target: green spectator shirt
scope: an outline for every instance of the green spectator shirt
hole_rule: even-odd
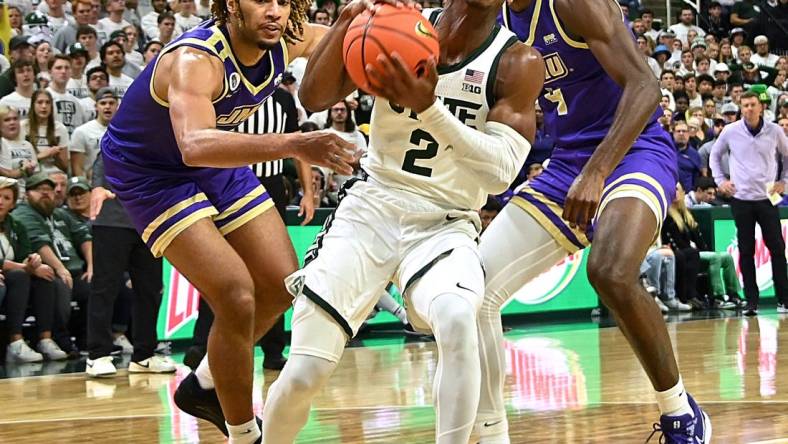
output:
[[[33,252],[46,245],[50,246],[67,269],[74,274],[81,272],[85,266],[85,262],[81,255],[79,248],[83,243],[92,240],[88,225],[79,221],[64,208],[56,208],[51,217],[45,218],[27,203],[22,203],[13,213],[14,218],[19,222],[24,225],[27,230]]]

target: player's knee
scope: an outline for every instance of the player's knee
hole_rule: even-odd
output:
[[[606,299],[613,298],[624,290],[637,284],[637,274],[633,274],[629,270],[610,261],[589,259],[587,266],[587,272],[589,281],[595,290],[599,293],[601,297]]]
[[[331,374],[336,364],[320,358],[313,357],[309,357],[305,360],[299,360],[300,365],[293,371],[287,372],[281,382],[282,386],[283,394],[289,396],[312,397],[324,384]]]
[[[251,278],[245,279],[239,276],[238,278],[226,279],[219,287],[218,293],[214,299],[216,301],[213,305],[216,318],[218,322],[226,321],[241,326],[252,325],[254,321],[255,307],[254,287]]]
[[[467,350],[470,355],[476,356],[476,349],[474,345],[478,343],[476,322],[477,314],[472,305],[463,298],[459,296],[447,294],[437,297],[431,307],[431,315],[433,328],[442,350],[446,352],[459,353]]]

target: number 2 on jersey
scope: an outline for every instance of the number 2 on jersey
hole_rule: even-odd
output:
[[[557,107],[557,112],[559,116],[562,116],[568,114],[568,109],[567,104],[560,88],[551,91],[545,94],[544,97],[551,102],[556,103]]]
[[[431,135],[422,129],[416,129],[411,135],[409,143],[420,148],[408,150],[405,154],[402,170],[422,176],[431,177],[432,173],[432,168],[415,165],[415,161],[420,160],[433,159],[438,154],[439,144]],[[422,141],[427,142],[426,148],[421,148]]]

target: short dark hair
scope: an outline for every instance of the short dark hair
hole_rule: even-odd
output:
[[[500,212],[503,208],[501,204],[496,198],[492,197],[488,197],[487,201],[485,204],[481,209],[481,210],[486,211],[491,211]]]
[[[711,188],[717,188],[715,181],[709,177],[704,177],[702,176],[697,178],[694,185],[695,190],[701,189],[699,190],[705,190]]]
[[[160,13],[157,19],[157,24],[161,24],[165,19],[169,18],[175,21],[175,17],[174,16],[171,12],[167,11]]]
[[[318,124],[314,122],[310,121],[306,121],[300,125],[299,130],[304,133],[309,132],[317,131],[320,129]]]
[[[10,80],[15,89],[17,85],[16,82],[15,74],[17,70],[20,70],[25,67],[30,67],[34,69],[34,65],[33,65],[32,61],[20,59],[21,60],[15,60],[11,65],[11,73]]]
[[[324,8],[320,8],[316,10],[313,15],[313,20],[315,19],[317,14],[320,13],[322,13],[328,15],[330,19],[330,13]]]
[[[57,60],[63,60],[69,63],[69,67],[71,62],[71,61],[70,57],[64,54],[55,54],[50,59],[47,66],[51,70]]]
[[[163,49],[164,44],[161,41],[157,40],[150,40],[144,45],[143,49],[143,53],[148,51],[147,50],[154,44],[157,44],[161,46]]]
[[[97,38],[97,34],[96,30],[89,25],[80,25],[77,27],[76,36],[76,40],[79,40],[80,36],[85,35],[92,35]]]
[[[666,74],[670,74],[674,76],[675,79],[676,75],[674,71],[669,69],[664,69],[660,74],[660,79]]]
[[[689,101],[689,97],[687,93],[683,91],[678,91],[673,93],[674,99],[676,102],[680,99],[684,99],[688,101]]]
[[[678,15],[679,18],[682,15],[685,10],[688,10],[693,13],[694,16],[695,12],[694,8],[693,8],[689,6],[685,5],[681,7],[680,7]]]
[[[760,103],[760,99],[759,94],[752,91],[747,91],[743,93],[741,97],[741,100],[753,98],[757,99]]]
[[[109,80],[109,75],[106,69],[102,66],[95,66],[87,71],[86,74],[86,79],[89,81],[90,78],[94,73],[99,72],[104,74],[107,80]]]
[[[103,65],[107,50],[112,46],[115,46],[119,48],[123,54],[125,54],[125,50],[121,44],[115,41],[108,41],[101,46],[100,51],[100,59]]]
[[[646,8],[644,8],[640,10],[640,17],[641,19],[644,15],[649,14],[653,17],[654,16],[654,12],[650,9]]]

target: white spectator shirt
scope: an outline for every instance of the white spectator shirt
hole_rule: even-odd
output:
[[[47,16],[49,26],[52,30],[52,33],[55,34],[61,29],[70,24],[76,25],[74,19],[66,15],[62,17],[55,17],[48,15]]]
[[[705,31],[699,27],[694,25],[688,26],[681,23],[676,24],[672,25],[668,28],[671,31],[673,31],[677,38],[684,44],[690,44],[687,40],[687,35],[690,30],[695,30],[698,36],[702,38],[706,35]]]
[[[78,152],[85,154],[83,168],[87,177],[90,171],[100,150],[100,141],[107,129],[107,126],[102,125],[96,118],[77,128],[73,134],[69,146],[69,152]]]
[[[177,25],[183,33],[195,27],[201,23],[204,20],[198,16],[193,15],[186,17],[180,13],[174,15]]]
[[[94,67],[101,66],[102,63],[100,57],[100,53],[97,53],[95,57],[92,59],[88,61],[84,70],[86,74],[90,69]]]
[[[57,146],[68,147],[69,143],[69,136],[68,129],[60,122],[55,120],[55,145],[50,145],[46,136],[47,130],[46,125],[40,125],[38,133],[36,147],[36,153],[40,152],[43,148],[47,148],[53,146]],[[60,170],[55,165],[54,158],[50,157],[39,162],[44,172],[50,172]],[[20,139],[27,140],[30,131],[29,126],[29,120],[23,120],[21,127]]]
[[[126,62],[133,65],[138,67],[142,67],[144,60],[143,55],[137,51],[133,50],[131,52],[125,54],[125,58]]]
[[[105,35],[105,41],[109,39],[112,33],[119,30],[122,30],[126,27],[132,25],[127,21],[122,19],[119,23],[117,23],[111,20],[109,16],[99,20],[97,24],[97,30],[103,32]]]
[[[95,119],[97,114],[96,107],[96,102],[91,96],[87,96],[87,97],[80,99],[80,103],[82,106],[85,113],[87,119],[91,120]]]
[[[56,114],[56,119],[63,123],[68,129],[69,134],[73,134],[74,130],[86,122],[85,114],[78,98],[68,92],[64,93],[59,93],[49,86],[46,90],[52,95],[54,102],[54,107]]]
[[[751,57],[751,62],[757,65],[761,66],[765,66],[770,68],[774,68],[779,58],[777,55],[769,53],[766,57],[761,56],[755,52]]]
[[[109,73],[109,86],[115,90],[117,97],[122,98],[128,88],[129,88],[133,81],[133,79],[125,74],[121,73],[120,77],[116,77]]]
[[[158,18],[159,14],[155,11],[151,11],[143,16],[141,19],[141,27],[146,37],[150,40],[158,38],[159,31],[158,28]]]
[[[24,161],[28,161],[36,165],[38,164],[36,154],[32,145],[27,141],[22,139],[12,140],[3,137],[0,143],[0,166],[6,169],[19,169],[21,165]]]
[[[9,69],[10,69],[10,63],[8,59],[2,54],[0,54],[0,72],[4,72]]]
[[[83,76],[79,79],[70,78],[68,82],[66,88],[67,92],[71,94],[78,99],[81,99],[85,97],[89,96],[89,90],[86,77],[83,73]]]
[[[26,119],[29,112],[30,107],[31,103],[31,98],[23,96],[16,91],[15,91],[10,94],[1,98],[0,101],[0,105],[10,106],[14,108],[19,112],[19,116],[20,120]]]

